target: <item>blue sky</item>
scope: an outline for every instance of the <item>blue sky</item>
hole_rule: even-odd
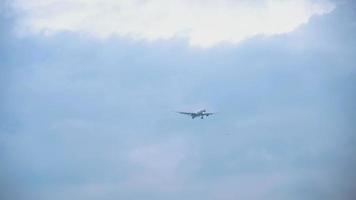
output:
[[[96,8],[98,1],[67,1],[15,0],[2,2],[0,18],[1,98],[0,146],[2,199],[51,200],[78,199],[128,199],[132,200],[145,199],[206,199],[210,200],[255,199],[291,200],[304,199],[353,199],[355,194],[355,120],[356,115],[355,98],[356,25],[355,6],[352,1],[305,1],[281,4],[276,1],[259,1],[235,3],[231,1],[209,1],[208,5],[197,0],[191,5],[185,1],[172,1],[178,10],[171,14],[166,14],[171,8],[157,0],[127,4],[123,1],[105,0],[106,6]],[[195,120],[176,114],[175,110],[194,111],[202,108],[219,112],[214,117]],[[218,5],[224,15],[214,15],[211,10]],[[109,6],[118,6],[124,14],[115,15],[117,9],[109,10]],[[129,20],[108,23],[108,17]],[[204,25],[210,21],[217,29]],[[225,21],[220,27],[216,19]],[[66,15],[63,11],[69,9],[71,14]],[[159,20],[157,14],[168,20]],[[250,11],[255,14],[245,18]],[[141,12],[145,18],[134,14]],[[94,14],[97,20],[91,23]],[[239,25],[245,21],[248,26]],[[78,15],[83,21],[77,21]]]

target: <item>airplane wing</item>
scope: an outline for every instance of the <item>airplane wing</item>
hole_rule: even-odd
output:
[[[216,113],[205,113],[203,114],[207,116],[212,115]]]
[[[181,114],[190,115],[194,114],[195,113],[187,112],[183,112],[177,111],[177,113]]]

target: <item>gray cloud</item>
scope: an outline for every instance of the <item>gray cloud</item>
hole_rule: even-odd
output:
[[[3,83],[1,105],[1,136],[2,158],[12,173],[3,182],[17,181],[16,187],[26,199],[177,199],[332,199],[353,199],[355,127],[352,120],[355,116],[354,98],[355,40],[350,36],[355,32],[353,7],[341,6],[328,16],[312,18],[309,24],[295,32],[270,38],[256,37],[237,46],[222,45],[209,50],[193,50],[178,40],[148,44],[115,39],[104,42],[96,42],[66,33],[52,38],[33,37],[29,38],[17,38],[10,32],[14,21],[1,17],[2,30],[0,56],[6,58],[6,62],[1,66]],[[177,109],[194,109],[201,106],[220,112],[212,118],[205,120],[191,120],[171,112]],[[8,171],[1,168],[3,174]]]

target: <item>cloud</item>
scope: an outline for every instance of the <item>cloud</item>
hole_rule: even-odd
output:
[[[236,43],[260,34],[268,36],[292,31],[309,20],[311,16],[325,14],[331,12],[336,6],[328,0],[313,1],[309,0],[291,1],[265,0],[253,1],[211,0],[207,1],[199,0],[84,0],[16,0],[13,5],[22,15],[19,28],[22,35],[31,33],[49,35],[59,32],[66,31],[89,35],[95,38],[106,39],[114,35],[131,39],[151,41],[182,38],[186,38],[191,46],[210,47],[222,42],[229,43]]]
[[[10,189],[0,194],[0,199],[15,199],[13,193],[21,195],[18,199],[54,200],[73,199],[84,200],[139,199],[208,199],[212,200],[251,199],[353,199],[355,174],[355,96],[354,70],[356,41],[353,36],[356,32],[354,8],[340,6],[327,16],[312,18],[308,24],[289,34],[265,39],[258,38],[252,39],[235,48],[214,48],[207,51],[192,51],[184,46],[132,43],[115,39],[100,42],[82,37],[78,34],[58,34],[49,38],[35,37],[18,38],[11,34],[0,34],[1,50],[4,62],[1,71],[3,87],[2,92],[0,136],[2,163],[0,173],[6,175],[0,183]],[[206,120],[190,120],[171,111],[178,108],[197,109],[201,104],[214,108],[219,114]],[[0,31],[5,32],[12,29],[12,23],[5,20]],[[302,48],[293,48],[297,42]]]
[[[183,182],[187,180],[190,173],[192,171],[197,167],[195,152],[185,140],[173,138],[175,139],[165,139],[160,143],[139,145],[140,146],[132,150],[128,155],[128,159],[132,166],[129,178],[124,184],[127,188],[141,188],[141,190],[145,188],[150,188],[150,190],[158,190],[161,192],[175,191],[179,189],[183,186]]]

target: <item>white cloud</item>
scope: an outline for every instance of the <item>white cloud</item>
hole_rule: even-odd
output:
[[[87,35],[103,39],[116,35],[136,40],[144,40],[151,41],[163,39],[186,38],[191,46],[209,47],[222,42],[236,43],[258,34],[271,35],[284,33],[292,31],[302,24],[307,22],[313,15],[321,15],[332,11],[335,6],[328,0],[256,0],[252,1],[242,0],[118,0],[15,0],[14,7],[24,14],[21,23],[21,29],[23,34],[34,33],[51,34],[62,31],[78,32]]]

